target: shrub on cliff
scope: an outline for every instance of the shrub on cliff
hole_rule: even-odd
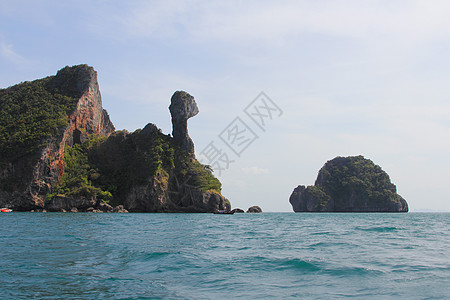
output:
[[[89,160],[88,155],[89,150],[96,147],[103,142],[106,138],[93,135],[89,140],[82,144],[76,144],[71,147],[70,146],[66,146],[63,158],[65,166],[64,173],[56,187],[54,189],[54,193],[50,194],[46,199],[50,199],[56,195],[78,198],[80,197],[89,199],[92,198],[101,200],[108,202],[112,199],[112,195],[109,190],[105,190],[98,186],[95,181],[100,177],[99,170],[95,168]]]

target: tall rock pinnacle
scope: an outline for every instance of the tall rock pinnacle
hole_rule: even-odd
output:
[[[187,120],[192,117],[198,114],[199,110],[193,96],[183,91],[178,91],[173,94],[169,108],[172,117],[172,121],[173,129],[172,134],[175,141],[180,145],[182,149],[186,151],[189,155],[194,156],[194,144],[188,134],[187,124]]]

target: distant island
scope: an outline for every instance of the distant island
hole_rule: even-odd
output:
[[[231,209],[230,203],[221,193],[221,183],[212,173],[212,169],[197,162],[194,153],[194,145],[188,134],[187,120],[199,112],[194,98],[185,91],[176,91],[171,99],[170,109],[173,127],[172,136],[163,134],[155,125],[150,124],[132,133],[125,131],[116,131],[107,112],[103,109],[96,71],[87,64],[62,68],[56,75],[29,82],[24,82],[5,89],[0,89],[0,206],[20,211],[33,211],[178,212],[211,212]]]
[[[351,156],[349,157],[337,157],[327,162],[320,170],[314,185],[306,187],[301,185],[295,188],[291,195],[289,200],[295,212],[408,212],[408,204],[401,196],[397,194],[395,185],[391,183],[389,175],[376,165],[372,161],[361,156]]]

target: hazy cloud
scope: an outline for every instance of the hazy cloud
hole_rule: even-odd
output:
[[[269,170],[267,169],[255,166],[251,166],[253,167],[249,167],[241,168],[241,170],[244,174],[251,175],[264,175],[269,174]]]
[[[348,1],[344,3],[339,1],[284,1],[280,2],[266,1],[207,1],[151,1],[133,2],[121,12],[121,17],[110,19],[123,25],[130,34],[141,36],[166,36],[176,32],[190,35],[201,38],[242,42],[249,39],[267,40],[272,43],[283,38],[287,39],[303,33],[325,34],[342,37],[343,36],[371,40],[389,37],[396,38],[400,37],[411,41],[438,38],[443,34],[450,34],[450,20],[447,13],[450,8],[450,1],[435,1],[431,4],[427,1],[404,1],[398,0],[387,3],[383,1]]]
[[[0,52],[1,56],[4,60],[17,64],[22,63],[26,60],[16,52],[15,52],[12,44],[7,44],[4,40],[0,39]]]

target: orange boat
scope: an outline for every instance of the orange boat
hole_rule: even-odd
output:
[[[0,212],[12,212],[12,209],[6,208],[2,208],[1,207]]]

